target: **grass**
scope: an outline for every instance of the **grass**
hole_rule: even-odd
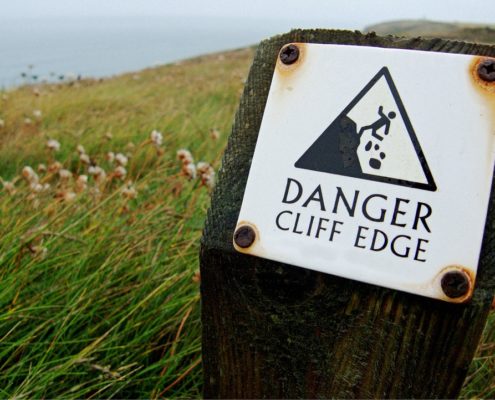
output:
[[[176,157],[177,149],[188,148],[196,161],[205,160],[217,170],[253,53],[252,48],[218,55],[213,55],[101,81],[85,81],[58,85],[26,86],[3,94],[0,105],[0,175],[5,182],[14,182],[14,190],[0,189],[0,397],[19,398],[65,397],[76,398],[122,398],[201,397],[201,382],[198,250],[203,222],[209,202],[209,189],[200,178],[189,179],[192,173]],[[492,315],[462,393],[463,397],[495,397],[494,347],[495,343],[495,321]],[[39,173],[39,185],[50,184],[49,188],[41,188],[29,184],[21,172],[27,164],[35,170],[40,162],[53,170]],[[76,150],[82,144],[91,161],[106,171],[107,179],[97,181]],[[116,176],[116,162],[107,160],[107,152],[128,154],[125,179]],[[52,167],[56,160],[72,174],[65,179]],[[163,133],[163,144],[151,143],[150,134],[154,129]],[[61,146],[59,152],[45,148],[49,139],[57,140]],[[82,174],[90,177],[85,185],[76,183]],[[222,135],[215,140],[215,129]]]
[[[4,122],[0,132],[0,175],[4,181],[15,182],[15,195],[0,189],[0,398],[79,397],[100,398],[201,397],[201,373],[198,258],[199,243],[210,192],[200,179],[188,179],[176,157],[177,150],[186,147],[197,161],[204,160],[217,169],[253,51],[244,50],[194,60],[106,80],[22,88],[6,93],[0,101],[0,117]],[[50,189],[36,193],[21,176],[22,167],[29,165],[36,171],[38,164],[53,165],[56,159],[73,174],[66,181],[56,172],[39,172],[39,185],[50,184]],[[127,175],[124,180],[116,178],[112,172],[117,166],[104,158],[109,151],[128,153]],[[97,183],[75,149],[81,144],[92,161],[107,172],[106,182]],[[150,142],[150,134],[154,129],[163,133],[163,143],[159,146]],[[80,175],[89,176],[86,189],[77,192],[75,182]],[[57,140],[61,146],[58,152],[45,148],[49,139]],[[138,194],[125,196],[123,190],[130,187]],[[212,137],[213,128],[222,134],[220,141]],[[33,117],[33,110],[41,110],[41,117]]]

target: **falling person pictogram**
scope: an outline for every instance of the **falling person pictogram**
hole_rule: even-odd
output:
[[[383,111],[383,106],[379,106],[378,111],[379,118],[371,124],[364,126],[359,130],[358,135],[361,138],[364,132],[371,129],[371,136],[379,141],[378,143],[373,144],[373,140],[369,140],[365,147],[365,151],[370,151],[373,146],[376,151],[380,150],[380,142],[389,134],[391,121],[393,119],[396,117],[396,112],[390,111],[386,116]],[[369,160],[369,165],[374,169],[380,169],[382,160],[385,159],[386,155],[383,151],[379,153],[379,159],[372,156]],[[383,136],[379,135],[377,132],[383,128],[384,129]]]

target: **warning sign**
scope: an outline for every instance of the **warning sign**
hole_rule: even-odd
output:
[[[472,56],[354,46],[311,44],[297,44],[300,53],[297,61],[289,64],[277,63],[265,109],[234,238],[234,247],[241,252],[352,279],[453,302],[466,301],[466,296],[448,297],[442,288],[442,278],[448,274],[461,274],[470,288],[474,285],[489,197],[495,157],[490,105],[471,79]]]
[[[378,181],[430,190],[437,190],[424,155],[406,111],[387,67],[383,67],[335,119],[295,164],[296,167]]]

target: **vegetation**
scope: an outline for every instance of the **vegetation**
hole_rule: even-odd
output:
[[[446,39],[461,40],[480,43],[495,44],[495,25],[487,26],[488,25],[471,24],[455,23],[439,22],[424,20],[399,20],[386,22],[366,27],[364,31],[374,31],[380,35],[389,35],[415,37],[419,36],[426,37],[438,37]]]
[[[57,85],[27,86],[0,95],[0,177],[0,275],[0,398],[86,397],[151,398],[160,397],[200,397],[202,381],[201,375],[198,254],[200,237],[214,175],[207,162],[217,169],[253,51],[249,49],[206,57],[101,81],[84,81]]]
[[[85,80],[53,85],[25,86],[0,95],[0,397],[19,398],[66,397],[108,398],[200,397],[202,384],[198,257],[199,243],[210,192],[226,141],[253,53],[253,48],[200,58],[104,80]],[[464,397],[495,397],[495,321],[492,315],[463,392]]]

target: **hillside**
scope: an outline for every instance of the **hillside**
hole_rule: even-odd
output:
[[[101,398],[200,397],[201,387],[198,250],[209,195],[253,53],[252,48],[208,56],[103,80],[86,80],[67,84],[26,87],[0,94],[0,320],[1,353],[0,376],[0,398],[94,397]]]
[[[495,44],[495,25],[490,26],[473,24],[457,23],[449,23],[424,20],[400,20],[381,23],[363,28],[365,32],[369,32],[373,31],[380,35],[389,35],[413,37],[437,37],[455,40],[461,40],[480,43]]]
[[[89,80],[53,85],[26,86],[0,94],[0,320],[1,353],[0,376],[0,396],[6,398],[164,398],[169,397],[200,398],[202,381],[200,347],[201,343],[198,256],[200,238],[210,193],[254,52],[251,48],[206,56],[103,80]],[[494,356],[495,320],[493,314],[463,392],[463,397],[489,397],[495,395]]]

